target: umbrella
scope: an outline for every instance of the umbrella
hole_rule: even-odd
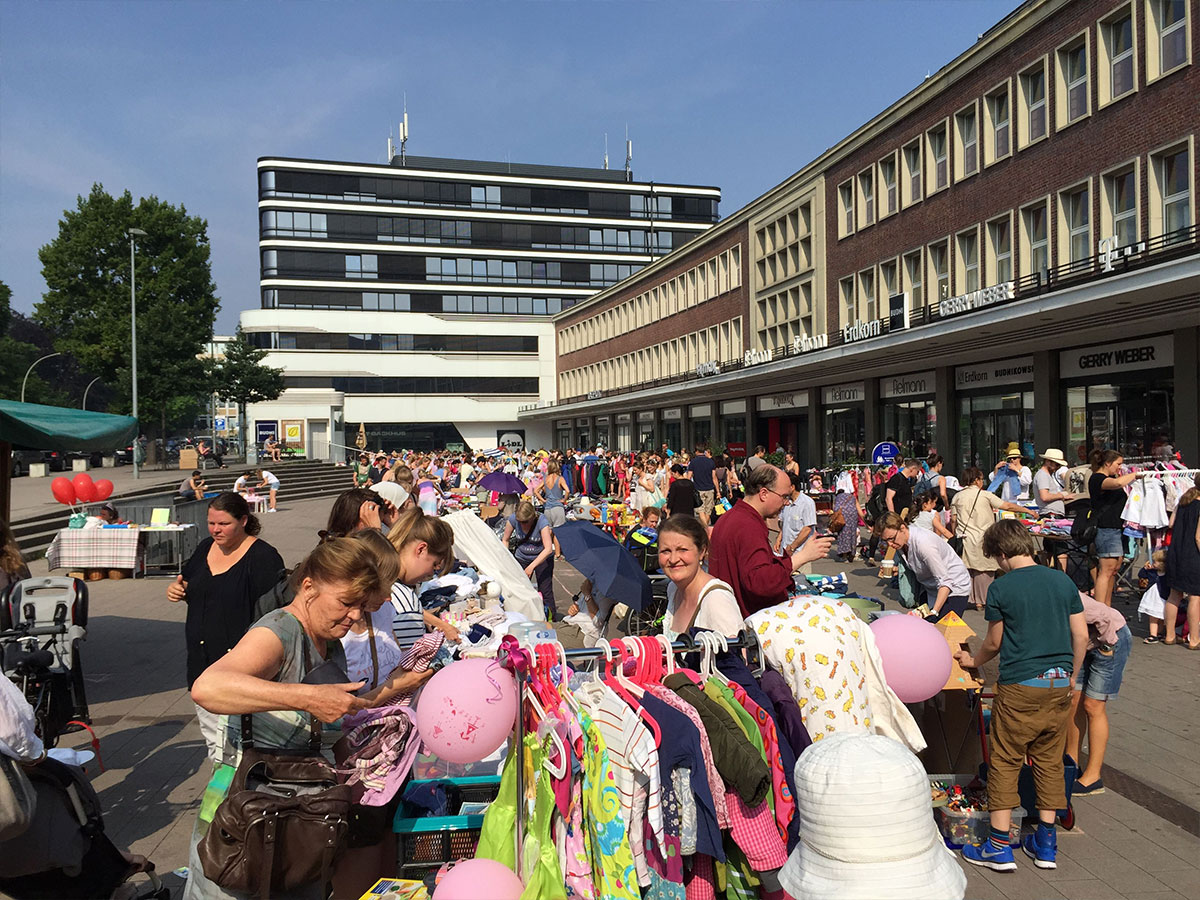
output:
[[[489,473],[483,477],[477,482],[477,486],[487,490],[502,494],[512,494],[521,495],[527,491],[527,485],[515,476],[502,471]]]
[[[592,583],[594,593],[640,610],[651,604],[652,598],[651,582],[636,559],[610,535],[590,523],[574,521],[555,527],[554,533],[564,557]]]

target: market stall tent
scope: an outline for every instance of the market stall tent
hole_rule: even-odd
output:
[[[0,400],[0,511],[7,522],[11,512],[11,453],[14,448],[35,450],[110,451],[129,442],[137,433],[137,420],[130,416],[119,416],[91,411],[4,400]]]

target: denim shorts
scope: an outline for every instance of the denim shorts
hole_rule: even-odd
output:
[[[1123,535],[1122,529],[1106,528],[1098,528],[1094,544],[1098,558],[1122,558],[1125,554]]]
[[[1125,626],[1118,631],[1118,639],[1109,653],[1102,653],[1098,648],[1089,651],[1086,655],[1076,682],[1076,689],[1082,689],[1086,697],[1096,700],[1106,701],[1117,696],[1121,685],[1125,666],[1131,650],[1132,638],[1129,628]]]

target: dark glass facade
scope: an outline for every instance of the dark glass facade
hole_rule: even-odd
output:
[[[284,376],[285,388],[314,389],[329,389],[349,394],[367,395],[376,394],[440,394],[463,395],[503,394],[536,394],[538,390],[538,378],[469,376],[397,376],[389,377],[337,376]]]

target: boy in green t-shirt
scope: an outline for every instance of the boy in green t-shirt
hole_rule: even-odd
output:
[[[1027,756],[1032,764],[1040,819],[1036,832],[1023,840],[1022,848],[1039,868],[1056,869],[1055,811],[1066,806],[1063,755],[1068,732],[1074,674],[1081,668],[1087,644],[1087,627],[1078,591],[1071,579],[1059,570],[1036,565],[1033,557],[1037,547],[1023,525],[1015,520],[1003,520],[990,526],[983,535],[982,552],[994,560],[1003,574],[988,589],[985,616],[989,624],[983,645],[976,656],[960,650],[955,656],[964,668],[979,667],[999,653],[999,677],[991,715],[990,736],[991,756],[988,779],[990,838],[982,844],[963,846],[962,855],[969,863],[1004,872],[1017,868],[1008,839],[1012,809],[1019,805],[1017,786],[1019,772]]]

